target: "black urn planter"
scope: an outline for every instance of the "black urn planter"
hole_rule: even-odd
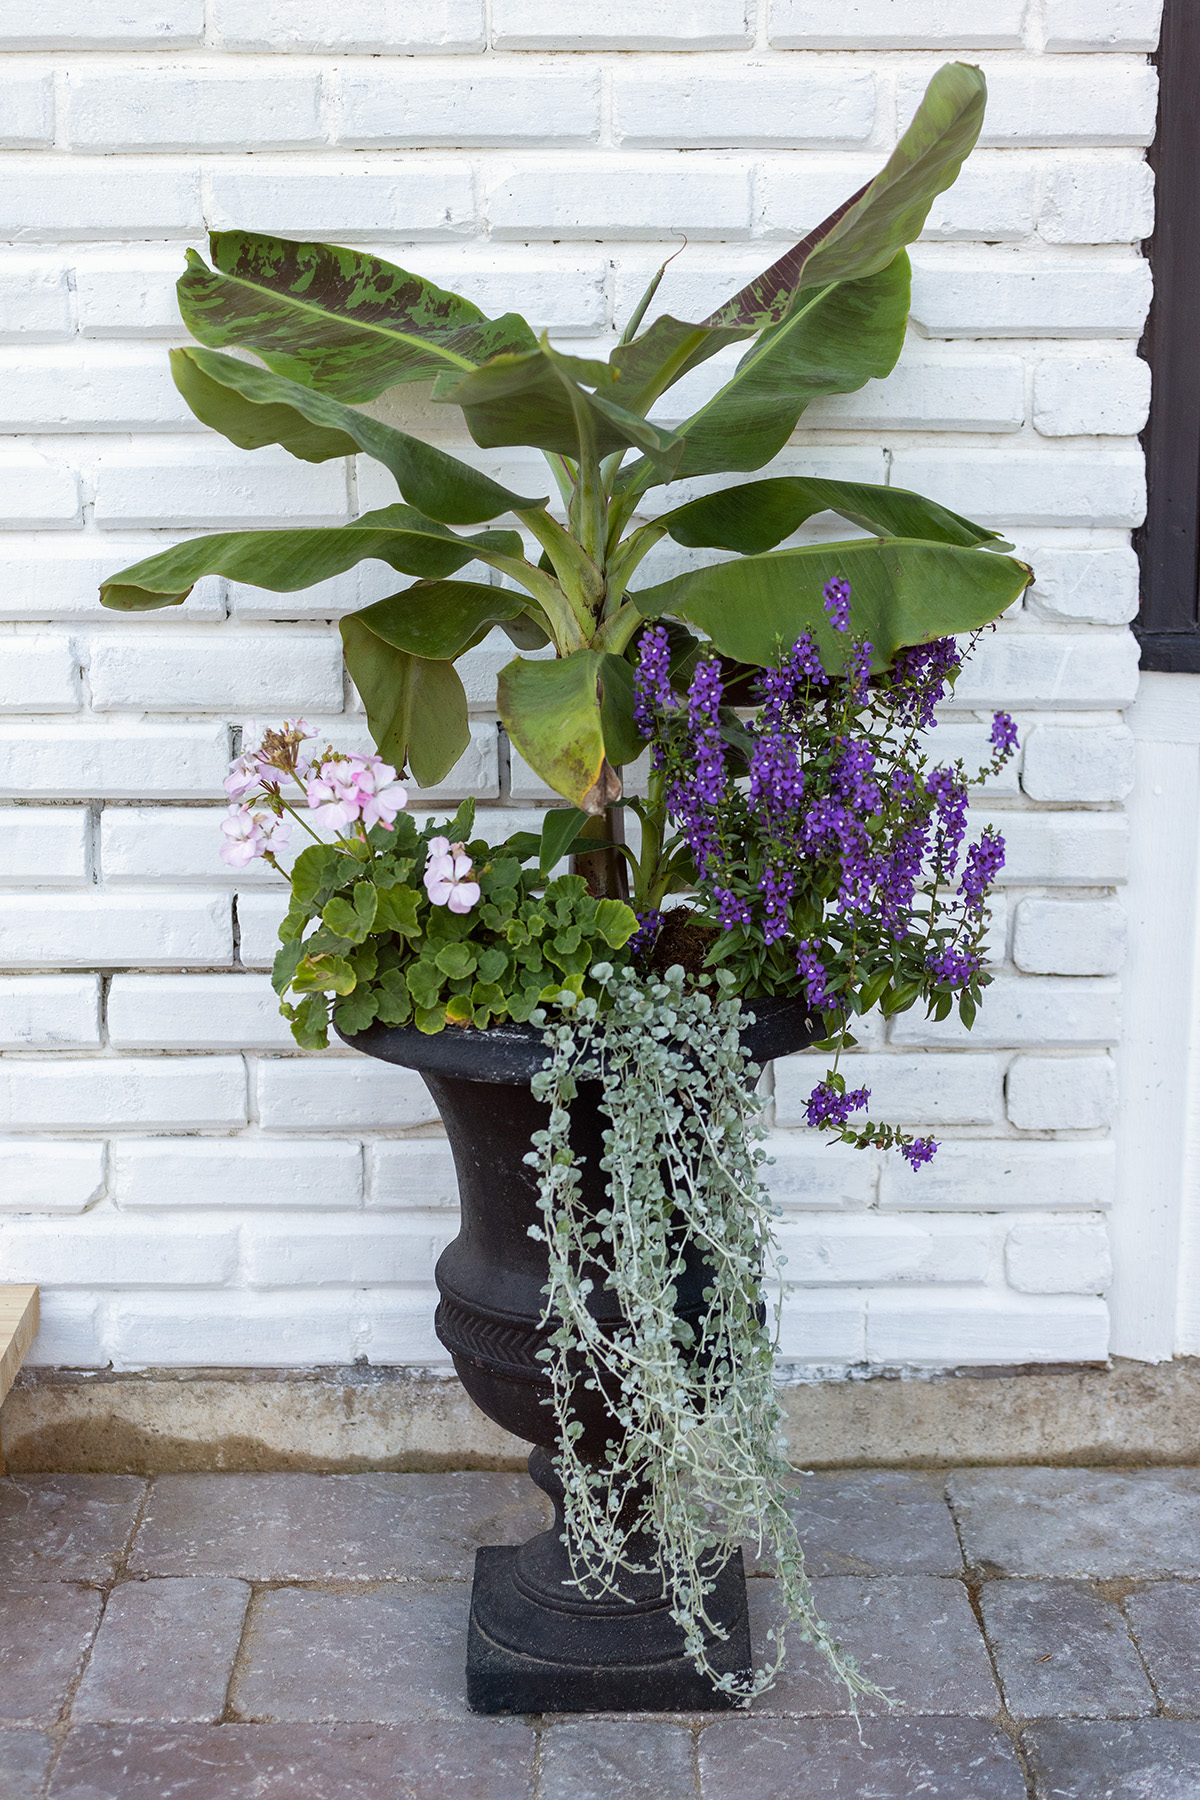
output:
[[[461,1230],[439,1259],[436,1275],[440,1298],[434,1325],[468,1394],[493,1421],[534,1445],[529,1474],[555,1504],[555,1525],[519,1547],[491,1546],[477,1552],[468,1642],[467,1698],[477,1712],[718,1710],[731,1704],[686,1656],[658,1576],[623,1576],[618,1593],[592,1600],[573,1583],[563,1534],[562,1491],[551,1459],[557,1440],[548,1379],[538,1355],[548,1336],[540,1324],[549,1265],[544,1247],[527,1234],[540,1219],[536,1173],[524,1162],[533,1133],[547,1124],[548,1108],[534,1100],[529,1083],[547,1059],[540,1032],[529,1026],[500,1026],[481,1031],[447,1028],[437,1035],[377,1024],[343,1040],[368,1055],[420,1072],[438,1108],[454,1155],[462,1209]],[[751,1668],[745,1580],[739,1551],[719,1573],[709,1610],[728,1634],[708,1647],[717,1669],[745,1677]],[[802,1004],[770,999],[757,1001],[742,1040],[759,1063],[807,1046],[814,1038]],[[599,1210],[606,1202],[597,1086],[582,1089],[572,1109],[572,1139],[579,1156],[585,1201]],[[615,1429],[602,1394],[593,1395],[579,1446],[585,1459],[599,1461]],[[703,1312],[704,1265],[696,1257],[679,1285],[679,1310],[686,1316]],[[615,1296],[597,1283],[591,1308],[599,1320],[619,1320]]]

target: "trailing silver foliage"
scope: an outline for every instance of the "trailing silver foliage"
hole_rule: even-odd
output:
[[[550,1103],[551,1119],[527,1159],[539,1172],[543,1226],[530,1228],[550,1252],[544,1323],[555,1326],[545,1352],[562,1447],[557,1460],[566,1495],[566,1538],[575,1579],[591,1593],[614,1592],[619,1571],[647,1572],[659,1561],[688,1654],[717,1686],[745,1703],[771,1685],[785,1658],[784,1630],[772,1631],[773,1657],[746,1682],[714,1668],[708,1651],[718,1627],[707,1609],[716,1573],[744,1540],[769,1545],[786,1612],[801,1638],[818,1646],[851,1693],[879,1693],[834,1643],[815,1609],[787,1499],[797,1480],[783,1454],[782,1416],[773,1385],[774,1335],[765,1324],[761,1282],[772,1257],[772,1207],[758,1177],[765,1160],[755,1068],[738,1036],[748,1017],[740,1003],[705,988],[685,989],[682,968],[650,980],[603,965],[593,969],[611,1006],[585,999],[545,1032],[551,1060],[533,1082],[534,1095]],[[570,1142],[570,1107],[583,1081],[601,1082],[608,1206],[594,1213],[584,1205],[578,1164]],[[598,1466],[582,1460],[573,1401],[580,1387],[602,1386],[624,1431]],[[677,1315],[677,1288],[689,1242],[712,1272],[695,1326]],[[588,1308],[595,1281],[594,1270],[616,1294],[624,1324],[601,1326]]]

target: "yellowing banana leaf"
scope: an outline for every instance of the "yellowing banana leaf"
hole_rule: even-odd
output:
[[[625,745],[615,741],[624,708],[623,695],[632,692],[629,668],[620,658],[583,648],[564,658],[542,661],[514,660],[501,671],[498,686],[499,713],[510,738],[530,766],[566,799],[586,813],[596,815],[621,794],[614,764]],[[605,729],[605,701],[609,688],[610,730]]]
[[[432,519],[451,524],[476,524],[509,511],[544,507],[545,499],[519,496],[445,452],[294,381],[216,350],[181,349],[170,352],[174,382],[196,416],[243,449],[278,443],[300,459],[317,462],[365,451],[389,469],[406,500]]]
[[[953,545],[881,538],[774,551],[697,570],[629,597],[645,617],[672,615],[698,627],[721,653],[745,664],[777,665],[804,630],[814,636],[827,672],[838,673],[844,667],[852,636],[865,636],[873,647],[872,670],[885,669],[899,648],[978,629],[998,617],[1033,580],[1032,570],[1016,559]],[[823,587],[833,576],[849,581],[852,593],[849,634],[835,632],[823,606]]]
[[[513,312],[491,320],[470,302],[417,275],[359,250],[226,230],[210,236],[211,271],[193,251],[178,285],[180,313],[199,342],[213,348],[235,345],[254,350],[272,370],[348,403],[368,401],[398,383],[430,380],[447,368],[469,369],[498,354],[532,349],[537,341],[526,322]]]

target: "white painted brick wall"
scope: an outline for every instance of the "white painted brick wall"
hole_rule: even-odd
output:
[[[912,1014],[869,1026],[845,1070],[880,1115],[943,1135],[930,1167],[824,1145],[802,1129],[805,1100],[824,1060],[795,1056],[775,1069],[769,1182],[789,1263],[782,1353],[793,1364],[942,1366],[1096,1359],[1105,1355],[1115,1039],[1119,1036],[1131,740],[1120,715],[1135,694],[1137,570],[1127,534],[1141,520],[1147,372],[1135,353],[1148,308],[1152,181],[1142,150],[1153,128],[1159,0],[592,0],[338,0],[9,0],[0,10],[0,147],[0,533],[0,1268],[44,1288],[38,1362],[128,1365],[445,1360],[432,1335],[432,1260],[453,1229],[457,1190],[447,1145],[419,1078],[346,1052],[296,1053],[265,978],[287,894],[269,870],[228,871],[215,852],[233,730],[302,708],[336,742],[363,742],[363,714],[341,678],[335,620],[399,585],[381,564],[284,596],[210,578],[177,610],[132,622],[98,607],[100,578],[195,531],[341,522],[394,493],[373,468],[233,451],[191,418],[171,383],[165,350],[185,337],[172,290],[186,247],[229,225],[367,245],[583,351],[604,345],[682,233],[658,300],[679,317],[701,317],[872,175],[940,60],[979,60],[992,87],[985,146],[935,207],[914,258],[913,330],[894,378],[814,406],[778,468],[913,486],[1011,533],[1038,579],[965,673],[933,739],[940,755],[976,761],[995,705],[1017,714],[1022,755],[971,811],[1004,833],[1008,858],[988,945],[995,981],[974,1034]],[[489,687],[509,648],[484,644],[465,671],[474,717],[469,752],[423,807],[474,794],[497,835],[535,824],[547,790],[498,741]],[[475,450],[470,458],[529,493],[546,490],[540,458]],[[397,419],[457,442],[447,416],[406,395]],[[718,360],[660,409],[676,419],[722,379]],[[668,544],[646,569],[657,580],[688,562]]]

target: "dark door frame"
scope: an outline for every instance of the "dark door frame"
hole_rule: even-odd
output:
[[[1161,82],[1157,136],[1149,157],[1156,174],[1156,218],[1154,234],[1147,247],[1154,275],[1154,297],[1141,350],[1153,368],[1153,401],[1145,435],[1149,496],[1147,520],[1136,539],[1141,562],[1141,610],[1134,629],[1141,645],[1141,664],[1144,669],[1200,673],[1200,0],[1166,0],[1157,64]]]

